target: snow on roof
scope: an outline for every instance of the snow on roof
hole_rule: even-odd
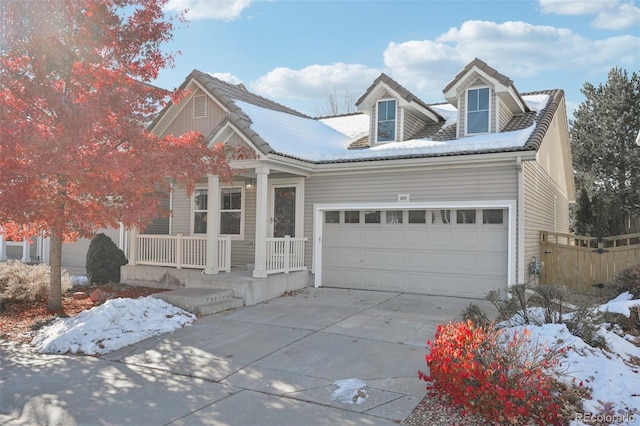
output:
[[[518,131],[477,135],[455,140],[435,141],[428,139],[419,139],[381,144],[367,149],[353,150],[348,149],[349,144],[367,134],[369,130],[369,116],[365,114],[356,114],[317,119],[300,117],[261,107],[239,100],[233,100],[251,120],[251,127],[277,152],[313,162],[377,159],[402,156],[419,156],[453,154],[462,152],[487,151],[521,148],[527,141],[535,129],[535,123],[529,127]],[[439,104],[430,106],[446,119],[445,127],[454,124],[458,118],[455,106],[448,104]],[[539,112],[547,105],[549,98],[548,94],[536,94],[522,97],[532,110]]]
[[[235,104],[249,117],[252,123],[251,128],[277,152],[305,159],[325,154],[345,151],[352,140],[352,138],[315,119],[301,117],[261,107],[239,100],[234,100]]]
[[[352,138],[355,139],[361,138],[369,133],[369,123],[370,119],[369,115],[362,113],[356,113],[358,114],[353,114],[322,118],[319,121]]]

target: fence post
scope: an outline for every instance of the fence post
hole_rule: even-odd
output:
[[[138,254],[137,251],[138,239],[138,235],[137,228],[131,228],[130,232],[129,245],[129,265],[137,265],[137,258]]]
[[[290,265],[291,249],[290,251],[291,245],[291,238],[289,235],[285,235],[284,238],[284,249],[283,247],[284,255],[284,271],[287,275],[290,271]]]
[[[175,254],[176,258],[175,260],[177,269],[181,269],[182,263],[183,249],[183,245],[182,234],[177,234],[176,237],[176,250]]]

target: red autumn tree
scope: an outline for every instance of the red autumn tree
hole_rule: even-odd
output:
[[[163,68],[172,66],[174,55],[161,50],[162,45],[171,39],[174,26],[182,17],[165,17],[163,9],[166,0],[1,0],[0,5],[0,227],[7,237],[22,238],[46,231],[51,239],[51,278],[48,310],[61,310],[61,243],[81,236],[90,237],[98,228],[115,227],[121,222],[127,227],[144,227],[156,216],[160,194],[168,190],[168,177],[190,190],[206,174],[219,174],[224,180],[231,175],[222,146],[209,148],[199,132],[161,139],[145,130],[145,126],[170,94],[176,100],[178,93],[168,93],[149,84]]]

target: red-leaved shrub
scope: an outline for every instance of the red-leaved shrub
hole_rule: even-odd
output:
[[[425,356],[429,374],[419,372],[420,378],[430,383],[426,388],[436,394],[447,394],[455,404],[461,404],[467,412],[478,413],[492,423],[523,424],[532,422],[543,425],[563,424],[559,404],[554,402],[553,388],[557,381],[546,372],[558,363],[562,351],[542,347],[529,339],[530,332],[525,328],[521,333],[496,329],[492,326],[480,327],[469,321],[439,325],[433,342],[427,341],[430,352]]]

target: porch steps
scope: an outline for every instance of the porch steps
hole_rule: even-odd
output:
[[[152,295],[173,305],[198,315],[208,315],[244,306],[243,298],[235,298],[233,290],[225,288],[183,288],[181,289],[158,293]]]

